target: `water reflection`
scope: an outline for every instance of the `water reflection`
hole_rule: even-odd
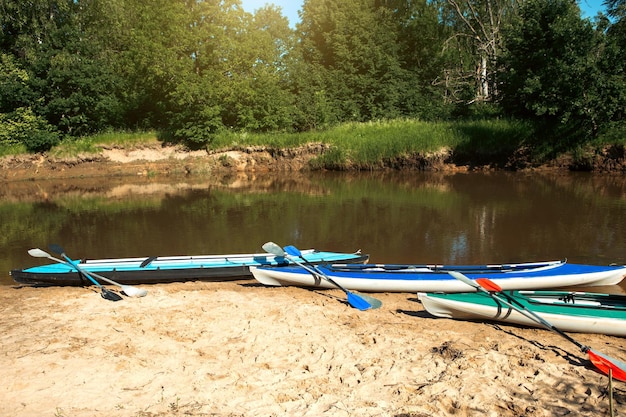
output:
[[[42,263],[25,253],[31,247],[46,248],[49,243],[60,243],[72,257],[82,258],[256,252],[264,242],[271,240],[283,245],[292,244],[302,248],[315,247],[329,250],[350,251],[360,248],[371,255],[371,262],[402,263],[497,263],[565,259],[575,263],[626,264],[626,178],[622,176],[602,176],[581,174],[553,175],[506,173],[461,173],[457,174],[377,172],[354,175],[341,173],[287,174],[250,176],[243,174],[227,178],[117,179],[10,183],[0,191],[0,247],[6,256],[0,259],[0,271]],[[0,283],[13,283],[5,272],[0,275]]]

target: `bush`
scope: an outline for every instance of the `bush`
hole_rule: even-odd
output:
[[[59,143],[59,137],[58,133],[43,117],[35,115],[30,108],[19,108],[14,111],[15,112],[0,114],[0,144],[10,146],[10,145],[23,144],[29,152],[41,152],[46,151]]]

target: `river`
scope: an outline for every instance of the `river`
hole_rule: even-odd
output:
[[[605,264],[626,264],[626,176],[577,173],[526,174],[501,172],[471,173],[374,172],[357,174],[337,173],[286,173],[213,179],[191,178],[122,178],[28,181],[2,186],[0,201],[0,285],[13,285],[8,270],[45,263],[29,256],[26,250],[37,247],[46,250],[50,243],[60,244],[70,257],[91,258],[218,254],[259,252],[263,243],[270,241],[283,245],[338,251],[363,250],[374,263],[415,263],[472,264],[523,262],[564,259],[574,263]]]

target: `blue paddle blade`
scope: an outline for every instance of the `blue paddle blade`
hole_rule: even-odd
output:
[[[299,249],[292,245],[288,245],[290,246],[286,246],[283,248],[286,253],[292,256],[294,256],[301,257],[301,253]]]
[[[351,306],[360,310],[363,311],[367,310],[372,308],[372,305],[363,298],[360,296],[349,292],[348,294],[347,292],[347,298],[348,302]]]

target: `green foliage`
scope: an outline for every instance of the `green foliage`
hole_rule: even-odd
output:
[[[309,96],[301,113],[309,116],[308,125],[324,125],[329,121],[364,121],[387,117],[392,118],[403,114],[402,98],[409,79],[406,70],[401,67],[400,50],[398,43],[398,25],[392,11],[373,1],[359,1],[318,0],[306,2],[303,7],[302,22],[299,28],[301,39],[300,48],[303,64],[302,70],[306,77],[301,88]],[[319,115],[317,120],[310,115]]]
[[[59,142],[59,135],[47,122],[44,118],[35,115],[30,108],[19,108],[11,113],[0,113],[0,145],[10,145],[23,144],[28,151],[35,152],[47,151]]]
[[[530,120],[550,132],[549,141],[558,138],[564,148],[590,137],[621,131],[626,109],[626,35],[623,0],[611,0],[608,5],[613,20],[598,18],[595,29],[589,20],[583,20],[575,3],[568,0],[463,0],[390,0],[307,0],[303,5],[300,24],[294,32],[276,6],[263,6],[253,14],[243,11],[239,0],[211,2],[178,0],[91,0],[87,2],[64,0],[0,1],[0,113],[3,119],[0,146],[22,145],[32,150],[45,150],[58,141],[60,134],[77,149],[91,146],[78,138],[108,131],[155,130],[164,139],[186,143],[192,147],[210,146],[224,137],[269,132],[282,138],[291,132],[330,131],[350,123],[416,118],[422,121],[498,118],[503,113],[489,101],[500,96],[505,115]],[[411,153],[411,146],[396,133],[391,140],[378,130],[379,137],[362,137],[362,146],[335,152],[333,158],[376,164],[387,148]]]
[[[502,76],[502,103],[507,112],[513,115],[536,120],[544,124],[545,128],[553,130],[554,135],[565,136],[578,140],[591,136],[594,130],[594,119],[597,115],[593,105],[595,83],[598,78],[598,71],[594,61],[598,50],[597,38],[589,21],[581,19],[578,7],[570,0],[531,0],[522,4],[518,20],[511,25],[506,35],[506,52],[502,59],[505,70]]]
[[[424,156],[431,153],[452,151],[459,156],[459,162],[464,163],[473,159],[481,163],[489,163],[491,157],[504,167],[506,161],[517,149],[530,141],[535,133],[531,123],[507,120],[496,120],[492,119],[456,122],[425,122],[414,119],[395,119],[361,123],[350,122],[338,125],[326,130],[303,133],[279,134],[270,133],[262,134],[238,134],[230,132],[219,134],[211,144],[212,150],[230,146],[242,146],[263,145],[278,148],[287,148],[296,147],[306,143],[322,143],[330,145],[330,149],[311,163],[312,168],[336,169],[355,168],[362,169],[379,168],[391,160],[419,155]]]
[[[29,81],[29,77],[28,72],[21,67],[13,55],[0,53],[0,113],[9,113],[20,107],[26,107],[33,98],[32,92],[28,85]]]

